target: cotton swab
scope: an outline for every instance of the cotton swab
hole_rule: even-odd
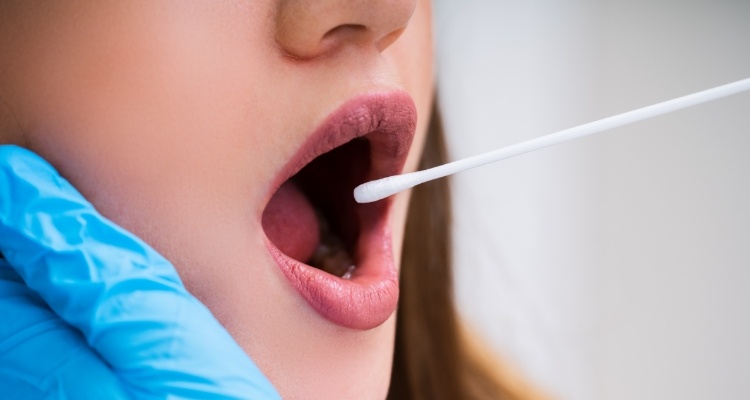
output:
[[[364,183],[354,189],[355,200],[359,203],[367,203],[377,201],[422,183],[476,167],[571,140],[640,121],[742,92],[750,89],[750,78],[731,83],[620,114],[506,147],[494,150],[421,171],[388,177]]]

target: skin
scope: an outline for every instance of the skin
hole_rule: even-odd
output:
[[[414,170],[425,134],[433,92],[431,22],[429,1],[365,0],[273,0],[250,1],[228,0],[116,0],[82,1],[7,0],[0,5],[0,143],[16,143],[32,149],[55,165],[104,215],[138,235],[173,262],[187,286],[215,314],[285,398],[383,398],[387,392],[394,344],[395,316],[374,330],[356,331],[337,326],[319,316],[287,282],[266,249],[260,220],[272,179],[322,119],[349,99],[366,93],[405,89],[415,100],[420,123],[405,169]],[[397,197],[390,220],[397,263],[400,258],[408,192]]]

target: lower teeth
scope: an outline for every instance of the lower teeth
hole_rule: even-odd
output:
[[[349,266],[346,273],[341,277],[344,279],[351,279],[353,271],[356,269],[356,266],[352,264],[352,265]]]
[[[344,244],[336,234],[332,232],[326,219],[319,211],[315,211],[317,216],[320,228],[320,242],[315,252],[311,258],[309,264],[333,275],[341,277],[345,279],[350,279],[356,267],[352,259],[346,250]]]

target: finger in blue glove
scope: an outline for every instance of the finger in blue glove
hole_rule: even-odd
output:
[[[86,342],[81,333],[60,319],[37,294],[32,291],[4,260],[0,260],[0,344],[0,398],[9,400],[36,399],[41,400],[66,398],[73,399],[109,399],[116,400],[132,398],[126,391],[117,375],[111,369]]]

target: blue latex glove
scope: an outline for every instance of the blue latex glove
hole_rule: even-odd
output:
[[[275,399],[279,397],[269,382],[204,305],[187,292],[172,265],[142,241],[106,219],[45,161],[30,151],[14,146],[0,146],[0,249],[6,260],[0,259],[0,398],[7,399]]]

